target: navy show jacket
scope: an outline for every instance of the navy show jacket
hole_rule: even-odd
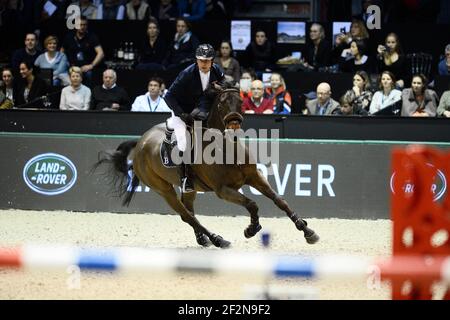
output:
[[[189,66],[180,73],[170,87],[164,98],[170,109],[172,109],[175,115],[179,115],[182,113],[190,113],[197,107],[205,111],[209,111],[213,97],[207,94],[207,90],[203,91],[200,76],[199,69],[196,63]],[[210,72],[209,85],[213,82],[223,83],[225,78],[222,69],[217,64],[213,64]]]

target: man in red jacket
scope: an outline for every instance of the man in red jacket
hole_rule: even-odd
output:
[[[242,112],[249,114],[273,114],[273,104],[271,100],[263,97],[264,91],[264,86],[262,81],[258,80],[253,80],[251,87],[252,96],[244,99],[242,106]]]

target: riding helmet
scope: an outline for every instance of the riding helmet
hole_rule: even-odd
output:
[[[209,44],[200,44],[196,50],[196,58],[199,59],[206,60],[210,60],[214,59],[215,53],[215,51],[213,47]]]

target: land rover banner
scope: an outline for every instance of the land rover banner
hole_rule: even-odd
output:
[[[99,151],[115,149],[126,138],[117,138],[109,136],[6,134],[0,136],[3,156],[0,163],[1,176],[0,208],[49,210],[90,211],[136,213],[174,213],[160,196],[147,187],[140,186],[129,207],[121,206],[121,200],[113,193],[102,168],[92,173],[92,166],[97,160]],[[363,218],[376,219],[389,217],[390,193],[396,182],[396,175],[390,170],[390,156],[392,148],[407,145],[377,144],[364,143],[281,141],[279,145],[279,161],[266,164],[258,164],[259,169],[267,176],[271,185],[277,193],[284,197],[295,211],[306,217],[329,218]],[[211,215],[248,215],[247,211],[243,208],[220,199],[213,193],[199,193],[195,204],[196,214]],[[255,190],[246,186],[240,191],[258,203],[260,216],[281,217],[285,215],[269,200]],[[447,189],[447,182],[443,174],[439,173],[433,188],[436,202],[442,198]],[[402,187],[407,192],[414,192],[414,185],[406,185]]]

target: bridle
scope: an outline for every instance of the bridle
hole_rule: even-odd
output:
[[[223,107],[222,106],[222,102],[220,101],[222,96],[227,93],[235,93],[239,94],[240,93],[239,89],[235,88],[229,88],[223,90],[218,94],[216,98],[218,101],[217,106],[217,110],[218,110],[220,114]],[[225,124],[225,119],[231,114],[235,112],[230,112],[220,119],[224,127],[226,128],[227,126],[226,122]]]

